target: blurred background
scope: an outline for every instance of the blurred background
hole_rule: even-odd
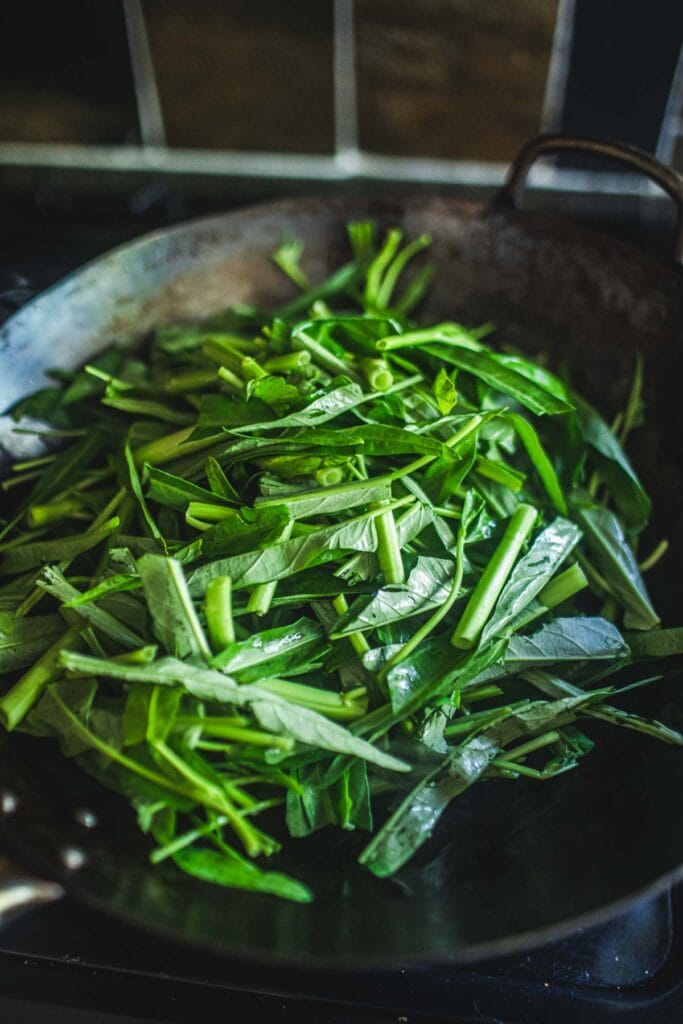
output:
[[[525,140],[543,130],[609,136],[644,148],[683,170],[683,4],[674,0],[224,0],[73,0],[50,4],[3,4],[3,60],[0,66],[0,222],[5,230],[0,259],[12,244],[15,256],[38,214],[43,227],[52,219],[71,235],[70,264],[144,228],[270,196],[345,188],[433,188],[483,198],[501,183],[508,163]],[[623,223],[666,222],[673,212],[652,185],[613,166],[565,160],[535,169],[533,203],[551,198],[553,209],[591,218],[599,196],[600,217]],[[104,234],[86,244],[96,224]]]

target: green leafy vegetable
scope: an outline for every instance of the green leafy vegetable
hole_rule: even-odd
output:
[[[55,370],[55,385],[28,397],[12,411],[48,422],[44,455],[13,467],[4,483],[0,546],[0,724],[52,740],[98,782],[124,795],[152,847],[149,859],[208,883],[307,904],[316,895],[297,879],[265,868],[262,859],[320,829],[364,830],[372,834],[359,860],[380,877],[398,872],[434,833],[446,805],[482,780],[502,789],[514,779],[545,780],[576,768],[593,747],[592,719],[679,747],[683,737],[670,723],[618,708],[620,670],[683,654],[683,630],[662,628],[642,577],[668,550],[665,538],[647,538],[649,555],[638,563],[635,536],[647,523],[651,503],[623,446],[644,419],[642,359],[613,428],[563,378],[492,336],[495,326],[413,318],[438,269],[428,259],[429,238],[404,239],[400,230],[358,221],[347,228],[351,258],[322,281],[309,279],[304,244],[287,236],[272,258],[299,292],[277,311],[237,306],[196,323],[161,326],[134,356],[112,347],[79,371]],[[611,689],[595,689],[607,675],[617,680]]]

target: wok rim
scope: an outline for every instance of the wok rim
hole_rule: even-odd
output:
[[[451,951],[397,954],[363,954],[363,961],[344,953],[298,956],[251,950],[240,956],[239,946],[181,931],[134,910],[123,909],[79,884],[77,874],[45,871],[39,852],[13,835],[11,819],[0,822],[0,836],[21,863],[37,867],[41,875],[60,883],[67,897],[107,917],[172,942],[234,960],[262,966],[291,967],[296,969],[369,970],[402,966],[466,965],[513,955],[566,939],[582,929],[595,927],[624,913],[639,902],[653,899],[683,879],[683,862],[627,894],[556,922],[494,939],[467,944]],[[0,339],[43,302],[87,274],[120,257],[152,247],[157,241],[251,222],[260,219],[333,211],[368,209],[368,216],[387,214],[393,203],[418,209],[440,203],[452,213],[473,217],[495,215],[522,225],[531,236],[546,228],[565,229],[578,242],[607,244],[643,266],[657,268],[679,284],[683,283],[683,268],[671,260],[662,259],[642,250],[636,243],[610,235],[609,231],[563,216],[511,207],[493,197],[488,203],[428,190],[411,197],[397,188],[381,195],[356,190],[333,196],[310,194],[252,203],[238,208],[196,217],[138,235],[99,254],[74,269],[28,300],[0,326]]]

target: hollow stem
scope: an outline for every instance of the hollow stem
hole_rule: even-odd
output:
[[[65,632],[21,677],[0,700],[0,720],[7,731],[11,731],[19,725],[25,716],[38,700],[48,685],[61,673],[60,656],[63,649],[73,650],[81,645],[79,629],[72,627]]]
[[[471,596],[460,620],[451,638],[451,644],[462,649],[469,649],[475,645],[511,572],[515,562],[537,519],[537,509],[525,504],[520,504],[511,517],[507,528],[497,548],[485,569]]]
[[[377,554],[380,568],[386,584],[401,584],[405,582],[405,572],[401,555],[400,544],[392,511],[388,509],[377,516],[375,523],[378,540]],[[370,506],[371,510],[381,509],[385,503],[374,503]]]
[[[370,646],[364,635],[360,631],[349,634],[348,638],[356,654],[362,659],[363,655],[370,650]],[[348,604],[344,595],[341,594],[333,599],[333,607],[340,617],[348,612]]]
[[[215,654],[224,649],[229,645],[235,642],[235,634],[232,610],[232,584],[230,576],[220,576],[211,580],[207,586],[205,598],[205,613],[211,646]]]

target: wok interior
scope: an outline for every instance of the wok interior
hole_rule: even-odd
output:
[[[310,882],[317,900],[307,908],[206,886],[178,875],[174,868],[148,868],[143,841],[122,801],[101,791],[69,763],[53,771],[57,752],[19,736],[0,747],[0,779],[20,779],[25,813],[12,826],[14,841],[45,870],[59,874],[54,835],[62,833],[71,806],[87,800],[98,805],[101,821],[85,868],[70,883],[77,894],[143,924],[242,956],[371,964],[375,959],[473,956],[547,938],[547,929],[562,930],[573,917],[593,913],[642,889],[683,862],[683,825],[676,809],[683,773],[681,752],[635,734],[594,725],[588,731],[600,742],[578,770],[549,782],[497,782],[476,786],[455,803],[424,855],[394,881],[379,882],[355,866],[354,851],[363,839],[325,832],[303,843],[291,842],[280,857],[281,866]],[[471,324],[493,319],[500,339],[533,354],[546,353],[551,368],[569,367],[573,381],[609,418],[624,404],[637,348],[645,354],[647,424],[634,434],[633,457],[657,509],[643,544],[644,553],[663,535],[671,540],[671,553],[649,579],[654,603],[668,624],[679,624],[678,582],[682,568],[677,526],[682,510],[681,463],[681,277],[629,248],[578,227],[504,210],[485,210],[443,198],[412,203],[351,201],[294,203],[175,230],[147,260],[150,267],[165,259],[167,278],[154,288],[140,276],[140,300],[123,315],[105,314],[85,334],[81,362],[106,340],[132,341],[153,324],[207,315],[237,301],[270,306],[291,294],[268,257],[286,230],[308,242],[304,266],[315,281],[347,258],[345,221],[370,216],[381,224],[401,226],[409,238],[427,231],[434,239],[430,257],[439,265],[435,286],[420,315],[423,320],[458,319]],[[648,689],[640,707],[676,726],[683,724],[683,708],[675,678]],[[138,255],[129,259],[142,276],[145,264]],[[53,353],[43,353],[44,366],[54,361]]]

